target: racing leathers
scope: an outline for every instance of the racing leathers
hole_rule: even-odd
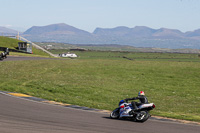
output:
[[[137,100],[137,99],[141,102],[136,102],[132,101],[131,103],[133,107],[133,111],[139,110],[138,109],[137,105],[138,107],[139,105],[148,103],[148,100],[146,96],[142,95],[139,95],[141,96],[130,98],[123,99],[127,102],[129,101],[127,100]]]

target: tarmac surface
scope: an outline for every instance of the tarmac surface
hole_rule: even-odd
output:
[[[15,96],[12,92],[12,96],[1,91],[0,96],[0,132],[3,133],[120,133],[124,132],[129,133],[199,133],[200,129],[200,125],[189,124],[185,124],[177,122],[161,120],[150,119],[143,123],[139,123],[128,120],[120,120],[110,119],[108,113],[86,110],[82,109],[78,109],[71,107],[52,104],[44,102],[42,99],[36,100],[30,100],[28,96],[21,94],[16,94],[19,96]],[[26,98],[21,98],[22,95]]]
[[[139,123],[127,120],[117,120],[109,118],[109,114],[93,110],[85,109],[80,109],[76,106],[71,106],[51,104],[42,99],[38,99],[27,95],[19,94],[15,94],[9,95],[8,93],[0,92],[0,133],[124,133],[122,132],[131,133],[200,133],[200,125],[190,124],[185,124],[183,123],[165,120],[150,119],[143,123]],[[38,57],[29,57],[25,58],[19,57],[13,57],[9,56],[5,61],[18,60],[36,59]]]

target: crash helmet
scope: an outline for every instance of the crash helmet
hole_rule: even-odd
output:
[[[139,91],[138,96],[142,96],[140,95],[144,96],[145,95],[144,91]]]
[[[124,103],[126,102],[123,100],[122,99],[119,103],[119,106]]]

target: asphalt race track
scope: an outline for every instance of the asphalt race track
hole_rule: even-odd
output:
[[[131,121],[123,120],[115,120],[109,118],[109,114],[97,112],[78,109],[70,108],[58,105],[54,105],[35,101],[28,100],[14,96],[10,96],[6,94],[0,93],[0,133],[200,133],[200,126],[191,124],[185,124],[177,122],[156,120],[150,119],[144,123],[139,123]]]
[[[124,132],[129,133],[199,133],[200,129],[199,125],[182,124],[182,123],[166,121],[154,120],[150,119],[144,123],[139,123],[131,121],[110,119],[109,114],[96,112],[64,107],[62,106],[49,104],[40,102],[32,101],[21,98],[10,96],[0,93],[0,132],[3,133],[100,133],[104,132],[105,133],[120,133]]]

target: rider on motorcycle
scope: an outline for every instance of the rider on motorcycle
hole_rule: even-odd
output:
[[[132,101],[131,103],[133,107],[132,113],[133,112],[138,110],[138,107],[136,106],[140,106],[139,105],[148,103],[148,100],[144,93],[144,91],[141,91],[139,92],[137,97],[129,98],[124,99],[124,101],[128,102],[128,100],[135,100],[139,99],[140,102],[139,103],[137,102]]]

